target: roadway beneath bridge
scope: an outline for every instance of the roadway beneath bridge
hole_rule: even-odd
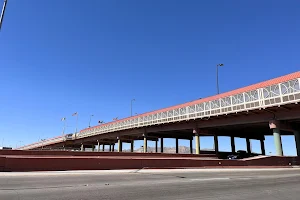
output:
[[[94,171],[90,172],[84,171],[61,172],[17,173],[0,173],[0,199],[11,200],[19,199],[24,200],[43,199],[43,200],[66,199],[124,199],[133,200],[141,199],[145,200],[156,199],[163,199],[167,200],[180,199],[184,200],[191,199],[215,199],[222,200],[243,199],[247,200],[260,199],[268,200],[279,199],[298,199],[300,184],[300,169],[268,169],[242,170],[238,169],[222,170],[193,170],[133,170],[111,171]]]

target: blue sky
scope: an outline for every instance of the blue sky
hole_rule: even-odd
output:
[[[132,98],[136,99],[133,106],[133,113],[141,113],[216,94],[215,75],[215,67],[217,63],[224,63],[224,67],[220,69],[219,79],[221,92],[227,91],[296,71],[300,69],[299,55],[300,15],[300,2],[295,0],[285,1],[270,0],[260,1],[213,1],[184,1],[162,0],[145,1],[131,0],[126,1],[78,0],[35,0],[27,1],[9,0],[0,37],[0,89],[1,93],[0,104],[0,138],[5,146],[17,146],[61,134],[63,125],[60,118],[67,117],[67,132],[73,132],[75,128],[75,117],[70,116],[75,112],[79,113],[78,130],[88,126],[89,116],[93,113],[92,124],[96,124],[98,120],[110,121],[115,117],[123,118],[130,115],[130,102]],[[295,150],[293,137],[283,137],[284,154],[295,155]],[[274,152],[273,138],[266,137],[266,152]],[[206,149],[213,146],[213,138],[201,139],[201,146]],[[229,149],[229,138],[220,140],[220,149]],[[245,140],[237,140],[237,149],[246,149]],[[169,146],[174,146],[176,141],[170,140],[164,143]],[[259,150],[259,142],[253,144],[254,151]],[[180,145],[188,145],[188,141],[180,141]]]

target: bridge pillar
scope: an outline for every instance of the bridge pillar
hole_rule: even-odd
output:
[[[103,144],[102,149],[103,153],[105,150],[105,144]]]
[[[219,153],[219,149],[218,140],[218,136],[216,135],[214,135],[214,146],[216,155],[220,154]]]
[[[193,139],[190,139],[190,154],[193,154]]]
[[[115,144],[116,143],[112,144],[112,152],[114,152],[115,148]]]
[[[94,153],[95,149],[95,145],[92,145],[92,150]]]
[[[267,154],[265,152],[265,147],[264,140],[262,139],[260,140],[261,148],[261,154],[263,155]]]
[[[161,145],[160,143],[161,153],[163,153],[164,146],[163,142],[163,138],[164,137],[160,138],[160,141]]]
[[[233,136],[231,136],[231,147],[232,153],[235,153],[236,152],[235,145],[235,137]]]
[[[84,151],[84,146],[85,145],[81,144],[81,151]]]
[[[144,153],[148,152],[147,151],[147,135],[145,134],[143,134],[144,138],[144,144],[143,149],[144,147]]]
[[[113,145],[109,144],[109,152],[111,152],[112,146]]]
[[[131,140],[131,152],[134,152],[134,140]]]
[[[122,152],[122,142],[120,138],[118,136],[117,140],[118,138],[118,152]]]
[[[274,141],[276,149],[276,152],[277,156],[283,156],[282,142],[281,140],[280,129],[276,128],[274,128],[273,131]]]
[[[180,139],[176,138],[176,152],[178,155],[179,151],[179,140]]]
[[[195,133],[195,144],[196,142],[195,146],[196,150],[196,154],[200,154],[200,137],[197,129],[194,129],[193,132],[194,135]]]
[[[251,153],[251,142],[249,138],[246,138],[247,152],[250,153]]]
[[[100,144],[98,140],[97,141],[97,151],[100,152]]]
[[[158,150],[158,140],[156,140],[155,143],[155,151],[157,154]]]
[[[279,126],[280,122],[275,120],[273,120],[269,122],[269,125],[270,129],[273,129],[273,134],[274,140],[276,151],[277,156],[283,156],[282,142],[281,139],[280,128]]]
[[[294,131],[295,141],[296,146],[297,156],[300,156],[300,132],[298,131]]]

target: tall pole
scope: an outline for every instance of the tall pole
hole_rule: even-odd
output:
[[[77,133],[78,121],[78,112],[76,115],[76,128],[75,133]]]
[[[64,136],[66,124],[66,118],[64,118],[66,117],[62,118],[62,122],[63,120],[64,122],[62,133],[62,136]]]
[[[1,31],[2,24],[4,17],[6,7],[7,3],[7,0],[4,0],[4,2],[1,13],[0,18],[0,29]]]
[[[131,117],[132,115],[132,106],[134,100],[135,102],[135,99],[132,99],[131,102]]]
[[[89,126],[90,127],[91,127],[90,124],[91,124],[91,120],[94,115],[90,115]]]
[[[216,67],[216,78],[217,90],[217,94],[219,94],[219,83],[218,72],[218,68],[224,65],[225,64],[217,64]]]

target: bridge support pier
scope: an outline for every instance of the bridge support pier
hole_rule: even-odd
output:
[[[163,153],[164,146],[163,142],[163,138],[164,137],[160,138],[160,141],[161,145],[160,143],[161,153]]]
[[[274,140],[276,151],[277,156],[283,156],[282,142],[281,140],[280,129],[276,128],[274,128],[273,131]]]
[[[118,152],[122,152],[122,142],[120,138],[118,138]]]
[[[297,156],[300,156],[300,132],[298,131],[294,131],[295,141],[296,146]]]
[[[179,152],[179,140],[180,139],[176,138],[176,154],[180,153]]]
[[[190,139],[190,154],[193,154],[193,139]]]
[[[146,134],[142,135],[144,136],[144,144],[143,149],[144,147],[144,153],[148,152],[147,151],[147,135]]]
[[[95,145],[92,145],[92,150],[94,153],[95,149]]]
[[[231,138],[231,147],[232,153],[235,153],[236,152],[235,145],[235,137],[233,136],[229,137]]]
[[[97,151],[100,152],[100,144],[98,140],[97,141]]]
[[[112,146],[110,143],[109,148],[109,152],[111,152]]]
[[[112,144],[112,152],[114,152],[115,148],[115,144]]]
[[[216,155],[220,154],[219,153],[219,149],[218,140],[218,136],[216,135],[214,135],[214,146]]]
[[[261,150],[261,154],[263,155],[267,154],[265,152],[265,147],[264,140],[262,139],[260,140]]]
[[[131,152],[134,152],[134,140],[131,140]]]
[[[157,154],[158,150],[158,141],[156,139],[155,144],[155,151]]]
[[[103,144],[102,148],[102,152],[106,151],[105,150],[105,144]]]
[[[246,138],[247,151],[250,155],[251,151],[251,142],[249,138]]]
[[[200,154],[200,137],[198,133],[195,135],[195,144],[196,142],[195,146],[196,150],[196,154]]]
[[[283,153],[282,144],[280,130],[280,122],[276,120],[273,120],[269,121],[269,126],[271,130],[272,128],[273,132],[274,142],[276,150],[276,155],[279,156],[283,156]]]
[[[84,151],[84,146],[85,145],[81,144],[81,151]]]

